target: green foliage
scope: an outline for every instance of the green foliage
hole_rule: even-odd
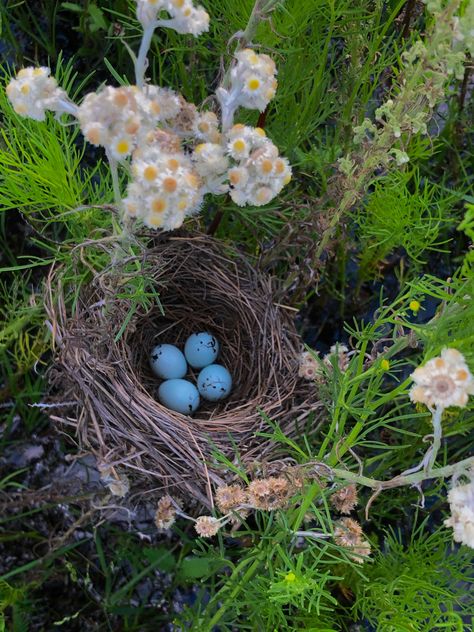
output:
[[[461,75],[460,50],[452,51],[451,21],[414,12],[418,5],[404,0],[286,0],[259,28],[253,45],[277,61],[279,88],[264,117],[267,133],[291,160],[295,178],[279,198],[265,208],[239,207],[227,200],[206,203],[202,224],[210,223],[219,209],[224,214],[216,235],[258,255],[289,235],[298,250],[300,233],[314,241],[315,252],[299,250],[294,267],[315,265],[332,258],[333,264],[321,265],[319,293],[346,298],[350,258],[357,260],[355,295],[378,275],[379,265],[400,250],[408,272],[399,273],[399,293],[382,290],[375,311],[344,325],[353,348],[346,367],[320,362],[321,379],[316,387],[326,414],[318,424],[311,415],[288,437],[269,419],[272,431],[261,435],[273,439],[280,457],[302,463],[318,461],[352,474],[362,464],[365,474],[384,481],[417,464],[426,450],[425,436],[432,431],[431,416],[423,406],[415,407],[408,398],[412,370],[447,347],[458,348],[474,367],[473,260],[463,237],[474,240],[472,185],[468,140],[473,133],[472,110]],[[445,512],[446,483],[432,481],[422,490],[437,530],[424,519],[410,534],[389,529],[398,522],[416,523],[413,505],[421,500],[417,489],[388,489],[373,500],[365,530],[374,550],[373,558],[362,566],[333,541],[334,516],[329,504],[331,480],[325,489],[315,481],[302,490],[289,510],[253,514],[230,539],[220,534],[211,544],[189,538],[184,524],[178,523],[175,540],[150,546],[127,533],[107,526],[95,529],[93,546],[78,541],[10,570],[0,582],[0,629],[25,630],[35,602],[49,578],[69,583],[83,600],[59,610],[54,603],[52,625],[65,629],[85,620],[83,610],[99,610],[106,629],[152,630],[173,618],[179,629],[337,632],[365,619],[380,632],[462,630],[473,605],[466,586],[472,554],[468,549],[450,549],[451,533],[440,526]],[[114,224],[112,182],[99,154],[86,147],[77,129],[50,116],[45,123],[25,120],[14,113],[0,89],[0,210],[5,214],[18,210],[32,233],[19,250],[10,242],[4,219],[1,224],[2,271],[9,274],[0,286],[0,392],[8,407],[0,409],[7,429],[19,415],[28,433],[44,420],[30,405],[43,397],[44,383],[31,369],[47,360],[50,341],[39,294],[42,274],[51,264],[62,267],[62,280],[71,287],[71,304],[83,285],[108,268],[115,249],[109,238]],[[140,36],[133,0],[78,2],[8,0],[0,5],[1,36],[20,63],[51,60],[57,80],[79,102],[89,84],[132,82],[133,68],[124,43],[136,52]],[[206,106],[233,51],[232,35],[245,28],[253,0],[201,0],[211,15],[211,31],[196,39],[163,30],[154,35],[148,74],[155,83],[178,90],[189,100]],[[129,313],[115,333],[119,339],[136,310],[147,311],[160,301],[142,254],[146,245],[131,241],[124,246],[129,259],[118,275],[118,296],[129,303]],[[444,442],[436,465],[447,465],[470,455],[473,419],[472,406],[448,410],[443,417]],[[162,598],[171,604],[176,588],[196,588],[196,602],[174,616],[135,602],[142,581],[155,581],[157,571],[169,579]],[[428,123],[433,106],[426,107],[425,85],[437,88],[435,119],[424,137],[411,135],[415,124]],[[223,469],[248,482],[248,474],[236,451],[235,461],[215,453]],[[73,35],[78,57],[65,64],[60,51],[65,35]],[[21,473],[13,472],[0,480],[2,489],[21,490]],[[300,273],[279,253],[279,280]],[[2,525],[45,511],[43,506],[2,518]],[[431,262],[444,254],[452,267],[434,274]],[[240,111],[236,120],[256,125],[259,113]],[[361,490],[359,519],[362,523],[370,494]],[[25,56],[18,32],[31,35],[33,43]],[[461,198],[467,203],[465,218],[454,233]],[[30,529],[31,539],[46,545],[45,535]],[[321,537],[295,535],[308,525]],[[408,50],[421,37],[427,47]],[[410,159],[408,165],[397,164],[404,151]],[[22,530],[0,537],[22,539]],[[395,99],[395,117],[386,100]],[[4,86],[12,71],[4,67]],[[411,308],[414,299],[422,305],[419,311]],[[352,316],[351,305],[340,308]]]
[[[392,252],[398,248],[404,248],[411,271],[416,271],[426,260],[427,255],[432,251],[441,252],[444,244],[439,239],[440,232],[446,233],[446,229],[452,222],[452,207],[456,200],[456,194],[448,192],[443,194],[439,187],[421,179],[419,172],[416,168],[412,171],[396,172],[376,181],[373,192],[369,193],[366,206],[357,208],[355,214],[360,242],[361,259],[359,273],[359,278],[366,279],[377,273],[378,265]]]
[[[423,530],[423,524],[413,530],[406,545],[399,531],[385,534],[382,550],[377,553],[373,564],[366,568],[366,581],[355,580],[355,591],[356,601],[353,608],[355,617],[365,617],[379,632],[420,632],[442,630],[453,632],[462,632],[471,620],[474,604],[471,578],[465,571],[473,556],[466,550],[453,551],[450,542],[450,537],[443,530],[430,534]]]

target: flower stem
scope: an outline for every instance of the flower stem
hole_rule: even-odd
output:
[[[139,88],[143,88],[145,77],[145,72],[147,64],[147,55],[150,47],[153,34],[157,24],[154,22],[146,27],[144,30],[141,42],[138,56],[135,62],[135,78],[136,84]]]

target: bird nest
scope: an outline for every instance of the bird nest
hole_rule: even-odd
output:
[[[104,283],[90,283],[73,302],[73,312],[68,314],[67,300],[57,272],[50,274],[47,305],[55,341],[56,357],[50,376],[54,398],[74,402],[69,411],[51,417],[76,435],[80,448],[93,451],[101,463],[110,464],[113,472],[123,471],[132,482],[138,481],[137,492],[158,490],[176,491],[200,503],[211,506],[213,488],[228,481],[231,470],[225,460],[247,464],[264,461],[274,452],[275,446],[263,433],[271,431],[269,420],[275,421],[290,436],[300,430],[309,414],[320,406],[316,399],[314,385],[299,379],[298,372],[302,344],[293,322],[294,311],[275,303],[272,281],[253,267],[243,255],[208,237],[173,233],[158,239],[146,253],[146,268],[161,303],[132,311],[130,298],[104,298]],[[220,340],[221,352],[218,360],[232,372],[234,387],[229,398],[219,403],[207,403],[192,417],[171,411],[157,401],[156,393],[159,382],[149,367],[150,350],[158,343],[172,343],[182,348],[187,337],[196,331],[209,331]]]

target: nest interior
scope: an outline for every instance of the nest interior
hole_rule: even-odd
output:
[[[145,256],[162,305],[133,315],[119,340],[115,341],[117,331],[128,315],[130,304],[127,300],[114,299],[112,309],[107,308],[100,282],[79,296],[72,315],[67,314],[64,295],[57,283],[48,306],[57,344],[57,358],[50,378],[57,398],[74,400],[77,404],[71,414],[53,419],[75,430],[81,447],[93,450],[101,461],[124,468],[131,479],[148,479],[148,489],[178,489],[200,503],[212,505],[213,487],[224,483],[229,477],[213,454],[215,448],[232,461],[238,451],[241,461],[263,460],[271,453],[272,443],[255,435],[269,428],[266,417],[277,420],[285,432],[292,433],[304,417],[319,407],[313,385],[298,378],[298,359],[302,345],[293,323],[293,312],[275,302],[272,280],[252,267],[242,254],[226,249],[221,243],[201,235],[177,235],[159,238]],[[150,370],[149,360],[152,347],[163,342],[183,346],[187,336],[198,331],[209,331],[218,338],[221,350],[217,361],[229,369],[233,377],[233,388],[229,398],[219,403],[204,403],[193,417],[187,417],[163,407],[155,398],[159,382]],[[191,372],[189,380],[198,377]]]

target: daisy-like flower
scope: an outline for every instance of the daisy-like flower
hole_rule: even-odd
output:
[[[444,522],[445,526],[453,528],[453,540],[474,549],[474,479],[467,484],[454,487],[448,492],[448,500],[450,505],[451,517]]]
[[[467,403],[469,395],[474,394],[474,380],[463,355],[455,349],[445,349],[441,352],[441,356],[431,359],[422,367],[416,368],[411,377],[415,383],[410,392],[411,401],[422,403],[431,408],[435,407],[444,409],[450,406],[465,407]]]
[[[6,89],[6,93],[16,113],[22,116],[44,122],[47,110],[53,111],[57,113],[67,112],[72,114],[76,113],[76,107],[68,98],[66,92],[57,85],[56,79],[50,76],[51,70],[47,67],[28,67],[20,70],[15,78],[11,80]]]
[[[220,143],[221,139],[221,135],[218,128],[218,119],[215,113],[210,111],[199,113],[193,122],[192,130],[195,138],[205,142]]]
[[[201,516],[196,519],[195,524],[195,529],[198,534],[202,537],[211,537],[217,534],[223,523],[218,519],[211,516]]]

